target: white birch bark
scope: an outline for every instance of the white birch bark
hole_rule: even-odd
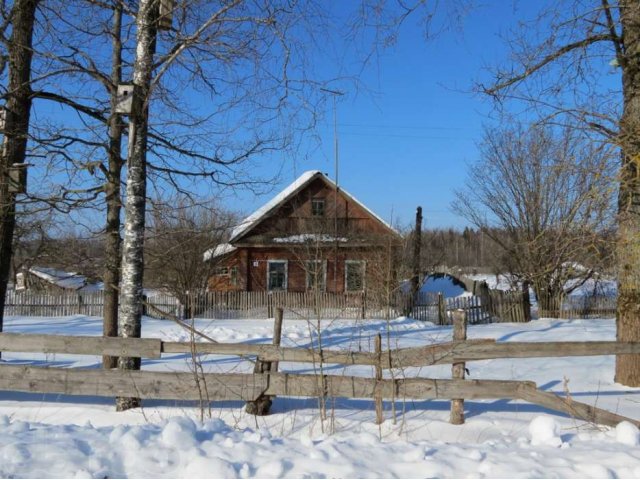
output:
[[[118,328],[121,337],[140,337],[141,332],[143,272],[144,266],[143,248],[144,244],[146,187],[146,158],[148,123],[148,105],[155,47],[157,9],[157,0],[140,0],[136,21],[137,31],[136,43],[137,47],[133,75],[133,106],[130,118],[124,227],[124,236],[122,248],[122,274]],[[140,406],[140,399],[120,397],[116,401],[116,409],[120,411]],[[120,357],[118,363],[119,369],[140,369],[140,358]]]

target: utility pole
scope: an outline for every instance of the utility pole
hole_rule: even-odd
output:
[[[422,242],[421,237],[423,216],[422,218],[422,207],[418,206],[416,210],[413,251],[413,265],[412,288],[412,295],[415,301],[415,299],[420,287],[421,263],[421,246]]]

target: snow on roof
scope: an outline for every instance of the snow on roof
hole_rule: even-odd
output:
[[[251,229],[266,215],[272,210],[288,199],[317,175],[322,175],[322,172],[315,170],[305,172],[292,183],[272,199],[243,220],[240,224],[232,230],[230,242],[238,238]]]
[[[84,276],[74,272],[68,272],[46,267],[31,267],[28,271],[32,274],[59,287],[67,289],[77,290],[87,285],[87,278]]]
[[[318,234],[308,233],[304,234],[294,235],[286,237],[279,237],[273,238],[273,242],[278,243],[301,243],[317,241],[318,242],[346,242],[349,240],[344,237],[336,237],[331,235],[323,234]]]
[[[322,178],[331,186],[335,188],[336,184],[319,170],[312,170],[303,173],[292,183],[272,199],[246,218],[237,226],[232,231],[230,242],[233,242],[248,232],[273,210],[282,204],[295,194],[312,180],[318,176]],[[348,197],[356,203],[390,230],[396,232],[389,224],[346,191],[340,187],[340,192]]]
[[[218,257],[237,250],[237,248],[228,243],[224,243],[216,246],[215,248],[207,250],[204,254],[204,261],[210,260],[210,259]]]

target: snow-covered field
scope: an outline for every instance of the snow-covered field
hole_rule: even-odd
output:
[[[391,402],[385,403],[385,423],[378,428],[371,400],[329,399],[326,421],[320,419],[317,399],[276,398],[271,416],[258,418],[245,414],[242,402],[213,403],[211,418],[199,423],[200,412],[196,405],[178,402],[146,402],[142,409],[116,414],[112,399],[0,392],[0,477],[264,477],[573,477],[640,478],[640,436],[636,427],[623,423],[615,429],[591,425],[531,404],[501,399],[465,402],[467,422],[461,426],[448,425],[449,403],[444,401],[397,401],[394,421]],[[471,378],[535,381],[543,389],[558,393],[569,392],[575,399],[640,420],[640,390],[627,388],[613,382],[614,357],[610,356],[589,357],[495,360],[469,363]],[[402,318],[392,321],[327,321],[322,324],[323,348],[370,350],[375,334],[389,330],[391,348],[419,345],[450,340],[451,329]],[[525,324],[495,324],[469,327],[469,338],[494,338],[500,341],[614,340],[614,320],[566,320],[544,319]],[[60,318],[12,317],[5,322],[7,332],[100,335],[100,319],[76,316]],[[198,321],[196,327],[221,342],[270,343],[272,320],[204,321]],[[3,363],[99,368],[99,357],[3,353]],[[283,345],[308,347],[315,328],[304,321],[284,320]],[[171,322],[144,318],[143,336],[187,340],[189,335]],[[205,371],[249,372],[252,365],[233,356],[204,356]],[[165,355],[162,360],[144,361],[144,370],[185,370],[190,367],[187,355]],[[450,365],[406,370],[403,375],[450,378]],[[370,367],[327,366],[328,374],[372,375]],[[281,370],[309,373],[310,365],[282,363]]]

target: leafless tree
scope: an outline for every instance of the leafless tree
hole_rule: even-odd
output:
[[[2,6],[2,22],[0,29],[3,45],[6,49],[6,55],[2,56],[2,71],[8,63],[8,82],[4,95],[5,105],[2,153],[0,163],[0,330],[2,332],[5,297],[9,278],[16,216],[16,192],[10,188],[9,178],[11,169],[25,163],[32,97],[30,85],[31,76],[32,44],[36,10],[39,0],[16,0],[8,12],[3,1]],[[11,35],[7,40],[5,33],[11,24]]]
[[[597,144],[568,128],[557,131],[549,127],[537,126],[517,126],[487,129],[481,148],[481,159],[472,167],[464,190],[458,191],[454,209],[483,231],[503,250],[506,269],[522,281],[530,283],[535,291],[542,315],[559,310],[563,295],[576,288],[593,274],[593,260],[600,252],[599,245],[605,238],[601,233],[611,227],[614,189],[614,155],[611,148]]]
[[[150,287],[163,288],[175,295],[186,308],[190,305],[189,297],[199,295],[206,291],[208,282],[217,266],[215,262],[205,260],[206,252],[213,250],[227,239],[232,226],[237,223],[237,216],[217,206],[215,202],[195,204],[185,199],[172,201],[165,200],[154,201],[149,216],[146,238],[145,249],[147,260],[145,264],[145,284]]]
[[[11,269],[14,285],[16,280],[16,274],[20,272],[23,268],[29,268],[40,262],[50,254],[49,250],[50,240],[51,218],[47,212],[43,213],[39,212],[31,214],[27,214],[20,212],[17,217],[13,240],[13,251]]]
[[[622,164],[619,176],[617,261],[618,288],[617,335],[618,341],[640,341],[640,211],[640,178],[638,164],[640,152],[640,4],[636,0],[566,0],[549,4],[534,21],[520,24],[508,37],[512,60],[503,68],[497,69],[491,82],[481,86],[481,90],[502,102],[513,98],[521,105],[532,106],[550,122],[569,123],[597,132],[621,150]],[[616,381],[631,386],[640,386],[640,355],[623,355],[616,358]],[[620,87],[614,86],[610,80],[612,74],[620,79]]]

